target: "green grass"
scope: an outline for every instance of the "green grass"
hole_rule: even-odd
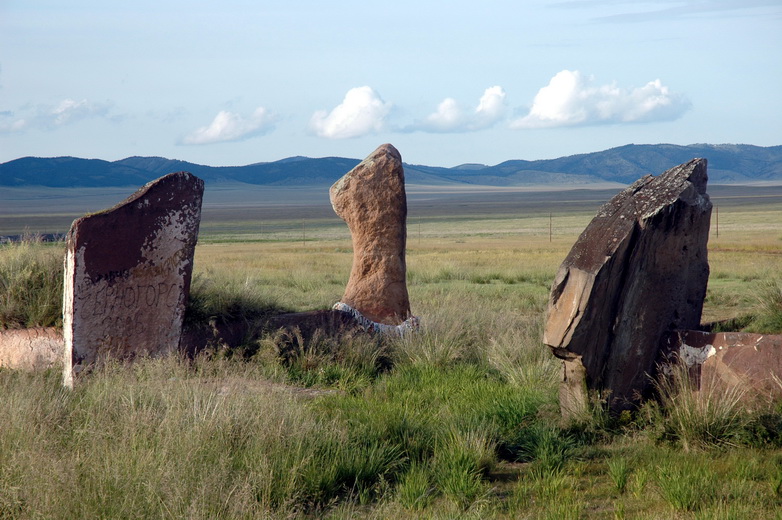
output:
[[[132,517],[136,518],[337,517],[613,518],[618,510],[627,518],[668,518],[670,514],[701,515],[729,513],[734,518],[771,518],[782,504],[782,453],[774,443],[750,442],[700,446],[696,453],[659,436],[659,427],[637,425],[593,435],[559,425],[553,404],[555,387],[540,388],[512,381],[491,367],[486,357],[440,365],[413,360],[399,350],[412,345],[388,344],[393,369],[365,369],[370,380],[345,392],[340,379],[304,388],[295,386],[301,375],[258,352],[250,361],[205,355],[191,361],[174,358],[141,360],[131,365],[111,363],[95,371],[69,392],[61,388],[58,372],[30,374],[0,369],[0,425],[0,510],[6,518]],[[338,357],[307,368],[316,373],[342,362]],[[752,504],[738,510],[733,503]]]
[[[686,366],[678,365],[670,376],[662,376],[656,386],[660,397],[660,403],[649,403],[647,408],[652,411],[652,422],[664,429],[664,438],[678,443],[684,451],[740,445],[748,434],[752,415],[745,405],[747,390],[741,386],[729,386],[713,384],[707,385],[708,389],[697,392],[687,372]]]
[[[22,242],[0,245],[0,328],[20,328],[38,326],[62,326],[63,265],[64,249],[62,243],[47,244],[39,241],[35,236],[28,236]]]
[[[626,459],[622,457],[608,459],[607,463],[608,467],[608,473],[615,487],[617,492],[621,494],[625,492],[629,480],[630,468]]]
[[[246,277],[242,279],[216,272],[207,277],[199,273],[192,278],[190,293],[185,316],[185,324],[206,323],[210,321],[217,321],[223,323],[239,320],[251,321],[268,315],[289,311],[278,303],[277,299],[264,293],[262,287],[255,283],[251,277]]]
[[[689,459],[682,463],[674,464],[669,461],[657,467],[656,481],[660,494],[670,505],[675,511],[695,511],[701,509],[714,499],[717,481],[717,475],[701,462]]]
[[[766,279],[758,292],[758,296],[760,307],[760,311],[754,316],[752,320],[745,328],[759,333],[772,334],[782,334],[782,281],[778,278]]]
[[[395,447],[352,439],[344,424],[319,416],[287,391],[263,388],[226,390],[213,378],[239,377],[254,379],[251,366],[208,361],[209,367],[192,366],[174,359],[143,362],[133,367],[116,365],[100,370],[72,393],[62,391],[56,374],[41,378],[1,371],[4,402],[0,490],[16,490],[13,504],[0,511],[7,515],[16,510],[21,517],[41,515],[48,518],[76,518],[217,517],[290,510],[314,512],[326,508],[335,498],[371,490],[387,474],[392,474],[400,463]],[[10,410],[25,411],[24,417],[8,417]],[[28,399],[34,395],[48,398],[37,404]],[[196,376],[204,368],[210,377]],[[18,384],[29,387],[24,393]]]

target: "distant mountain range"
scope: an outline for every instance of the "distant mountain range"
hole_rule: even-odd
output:
[[[413,184],[465,184],[503,186],[546,185],[580,185],[610,182],[628,184],[647,174],[657,175],[670,168],[696,157],[706,157],[709,162],[709,177],[712,184],[737,184],[757,182],[782,182],[782,146],[765,147],[727,144],[718,145],[698,144],[683,146],[666,144],[648,145],[631,144],[603,151],[548,160],[511,160],[495,165],[466,164],[450,168],[405,164],[406,182]],[[293,157],[273,162],[227,167],[214,167],[158,157],[131,157],[113,162],[71,157],[44,158],[26,157],[0,164],[0,186],[94,187],[139,186],[168,173],[187,170],[209,183],[236,182],[260,185],[330,185],[360,162],[356,159],[333,157],[319,158]]]

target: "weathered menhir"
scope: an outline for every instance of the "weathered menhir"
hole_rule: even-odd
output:
[[[179,348],[184,313],[192,275],[194,250],[198,234],[204,185],[202,180],[186,172],[171,173],[150,183],[113,208],[77,219],[72,225],[67,237],[63,309],[63,333],[65,342],[64,384],[71,387],[74,368],[101,360],[109,356],[121,359],[172,352]]]
[[[694,159],[657,177],[647,176],[637,181],[600,208],[597,215],[580,236],[559,269],[552,286],[543,341],[563,361],[564,375],[559,402],[566,416],[586,407],[591,392],[614,412],[632,408],[649,392],[665,335],[674,330],[694,330],[699,327],[709,274],[707,245],[712,205],[706,192],[707,164],[706,159]]]
[[[406,282],[406,264],[405,260],[407,207],[403,164],[400,153],[390,144],[383,144],[358,165],[330,187],[329,194],[333,209],[347,224],[351,232],[353,247],[353,262],[349,280],[341,300],[333,308],[349,314],[366,329],[382,333],[402,333],[417,326],[417,318],[412,316]]]

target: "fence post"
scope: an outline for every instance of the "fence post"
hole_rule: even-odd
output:
[[[550,211],[549,218],[549,241],[552,242],[553,238],[553,219],[552,214]]]
[[[716,216],[716,238],[719,238],[719,207],[717,206],[715,206]]]

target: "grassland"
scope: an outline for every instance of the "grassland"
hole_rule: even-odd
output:
[[[575,239],[610,192],[567,192],[534,194],[504,189],[473,194],[424,187],[411,190],[407,261],[411,304],[424,325],[420,334],[382,343],[359,337],[338,344],[326,338],[315,338],[282,360],[273,333],[252,345],[251,359],[227,351],[208,352],[193,360],[171,358],[105,366],[79,381],[71,393],[60,388],[58,373],[26,374],[0,369],[0,518],[330,518],[739,519],[782,518],[782,404],[749,410],[725,395],[703,396],[693,403],[676,384],[662,390],[667,408],[651,404],[635,415],[612,418],[598,412],[576,423],[562,424],[557,409],[558,364],[539,342],[551,278]],[[351,267],[349,233],[318,196],[301,196],[293,208],[267,192],[266,199],[233,207],[218,198],[205,207],[201,239],[196,252],[196,291],[206,298],[217,289],[257,305],[298,310],[326,308],[340,298]],[[734,190],[713,198],[720,208],[720,237],[714,221],[710,249],[711,276],[703,320],[759,316],[782,285],[782,193]]]

